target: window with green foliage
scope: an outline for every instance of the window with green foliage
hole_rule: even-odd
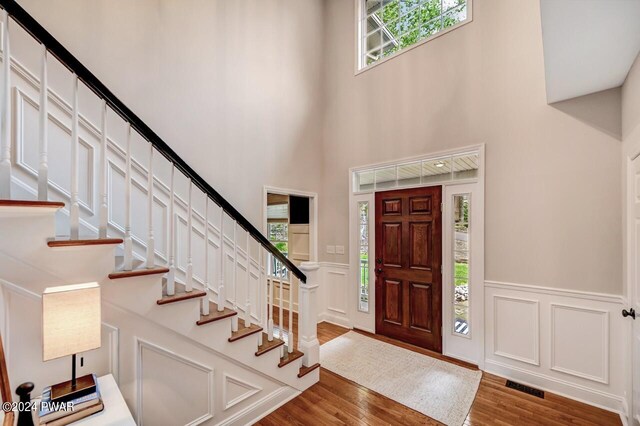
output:
[[[466,21],[469,17],[470,0],[362,0],[360,28],[360,69],[392,55],[410,46],[434,36],[438,33]]]
[[[453,224],[454,222],[453,237],[454,244],[453,251],[454,268],[453,273],[454,282],[453,307],[453,329],[454,333],[466,336],[470,334],[470,318],[469,314],[470,304],[470,293],[469,289],[470,273],[470,194],[453,195]]]
[[[359,277],[359,287],[358,310],[362,312],[369,312],[369,202],[358,202],[358,223],[360,231],[359,236],[359,256],[360,260]]]
[[[273,243],[276,248],[281,252],[286,255],[288,254],[288,223],[284,222],[278,222],[274,223],[268,223],[268,235],[269,241]]]

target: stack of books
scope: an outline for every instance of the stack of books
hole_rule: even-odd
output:
[[[96,392],[69,401],[65,403],[51,402],[51,387],[48,387],[43,390],[42,398],[39,407],[39,425],[44,426],[64,426],[89,416],[95,413],[102,411],[104,407],[100,392],[98,381],[94,374],[94,378],[96,385]]]

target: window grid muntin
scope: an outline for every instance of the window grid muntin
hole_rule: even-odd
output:
[[[417,160],[411,160],[391,165],[381,166],[358,170],[353,172],[353,192],[355,193],[430,185],[455,181],[456,182],[478,179],[479,167],[479,151],[469,151],[471,152],[460,153]],[[398,179],[398,169],[418,162],[422,163],[420,182],[404,183]],[[381,175],[387,175],[393,179],[382,181],[376,179]],[[437,170],[441,170],[445,173],[438,174]],[[392,171],[395,167],[395,176]],[[462,166],[459,164],[467,164]]]
[[[451,207],[452,231],[451,263],[452,265],[452,287],[453,291],[451,303],[452,303],[452,333],[459,336],[470,338],[471,334],[471,289],[470,285],[471,271],[471,217],[472,213],[471,206],[471,193],[453,194]],[[456,208],[458,199],[462,200],[464,209],[464,202],[466,199],[466,218],[464,218],[464,212],[462,212],[463,220],[456,220]],[[457,234],[460,230],[465,230],[466,238],[466,248],[462,248],[458,247],[458,243]],[[459,293],[464,294],[463,288],[465,284],[458,284],[458,282],[462,283],[466,283],[466,296],[466,300],[457,301],[458,287],[463,291]],[[460,274],[458,264],[464,264],[456,260],[466,258],[466,273]],[[463,314],[466,318],[462,317]]]
[[[387,57],[425,41],[439,33],[465,22],[469,21],[470,15],[469,11],[472,0],[457,0],[445,9],[443,5],[447,4],[447,0],[439,0],[439,14],[426,21],[422,21],[424,13],[420,13],[418,26],[407,30],[395,36],[388,30],[391,25],[395,26],[406,17],[418,10],[426,9],[433,0],[416,0],[417,4],[399,14],[397,18],[385,23],[381,17],[386,9],[392,7],[396,4],[402,4],[397,0],[389,1],[371,13],[366,9],[366,0],[361,0],[361,15],[359,25],[359,34],[358,39],[360,56],[358,60],[360,70],[364,69]],[[367,45],[368,37],[380,31],[380,45],[370,49]],[[409,44],[399,48],[400,41],[409,34],[417,31],[417,37]],[[456,13],[461,14],[460,18],[449,24],[444,21]],[[369,31],[368,24],[371,19],[376,20],[379,27]],[[383,39],[383,33],[387,29],[393,40],[385,43]],[[438,23],[434,30],[424,34],[423,28],[432,25]],[[394,43],[396,44],[396,48],[385,55],[385,48]],[[379,56],[371,55],[377,51]]]

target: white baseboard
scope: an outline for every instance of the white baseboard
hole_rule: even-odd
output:
[[[327,312],[324,312],[318,315],[318,323],[324,322],[351,329],[352,325],[348,318],[341,317],[333,315]]]
[[[511,365],[498,362],[494,360],[487,359],[485,362],[485,371],[489,373],[549,392],[590,405],[620,414],[621,418],[626,416],[625,409],[624,398],[616,395],[600,391],[573,383]]]
[[[301,394],[301,392],[291,387],[283,387],[259,400],[232,416],[226,419],[217,425],[249,424],[253,424],[260,420]]]

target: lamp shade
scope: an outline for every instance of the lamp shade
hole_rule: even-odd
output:
[[[43,360],[45,361],[98,348],[101,346],[101,315],[100,288],[97,283],[86,283],[55,287],[45,289],[42,299],[43,317]]]

